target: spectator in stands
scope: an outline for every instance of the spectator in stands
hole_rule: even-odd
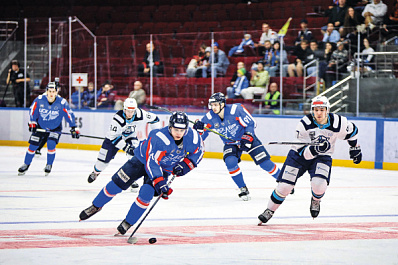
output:
[[[347,10],[344,22],[344,27],[339,29],[340,37],[346,39],[350,39],[351,41],[355,41],[356,37],[357,30],[357,26],[361,24],[360,23],[358,16],[353,7],[349,7]]]
[[[205,65],[206,67],[206,71],[204,71],[210,78],[212,70],[212,66],[211,63],[213,62],[215,72],[215,76],[213,77],[216,77],[220,75],[224,76],[226,74],[228,67],[230,63],[225,53],[225,52],[220,49],[219,48],[219,44],[215,41],[213,46],[214,52],[214,61],[212,58],[212,54],[210,54],[209,62]]]
[[[251,86],[241,91],[241,94],[244,99],[253,99],[255,95],[256,96],[262,96],[266,93],[270,78],[268,72],[264,70],[264,66],[260,61],[257,65],[257,70],[252,70],[252,77],[250,83]]]
[[[70,106],[71,108],[80,109],[83,107],[84,103],[84,98],[86,98],[87,91],[84,90],[84,87],[77,87],[79,86],[75,87],[75,93],[74,91],[71,95],[71,104]],[[79,93],[80,95],[80,103],[79,100]]]
[[[328,62],[325,58],[325,51],[320,49],[318,49],[318,44],[316,40],[312,40],[310,43],[310,48],[312,52],[309,56],[308,55],[304,63],[308,63],[314,59],[318,59],[318,65],[319,67],[318,72],[318,76],[319,78],[323,78],[327,68]],[[316,65],[313,65],[307,68],[307,72],[308,76],[313,76],[314,72],[318,69],[316,69]]]
[[[308,28],[308,23],[307,19],[302,19],[300,23],[301,30],[298,32],[298,36],[295,41],[295,44],[296,46],[300,44],[302,40],[306,39],[309,43],[312,39],[312,33]]]
[[[262,63],[265,68],[271,64],[273,48],[272,44],[270,40],[266,40],[264,43],[263,50],[263,58],[256,63],[255,63],[252,65],[252,69],[257,70],[257,63],[260,62]]]
[[[237,63],[237,70],[241,69],[244,69],[246,73],[245,72],[245,76],[247,77],[247,80],[251,80],[251,74],[248,70],[247,72],[244,62],[241,62],[241,61]],[[232,77],[230,81],[230,85],[233,86],[235,82],[238,77],[237,73],[239,72],[236,71]]]
[[[398,30],[398,0],[396,0],[392,10],[388,16],[385,16],[384,20],[383,21],[382,31],[381,31],[384,36],[387,36],[393,31],[392,33],[396,35],[396,33]]]
[[[278,39],[277,33],[271,29],[270,30],[269,24],[265,23],[263,23],[262,26],[262,34],[260,38],[260,40],[258,44],[254,44],[257,49],[257,51],[260,56],[264,56],[266,51],[266,50],[264,47],[267,40],[272,44]]]
[[[95,107],[95,103],[96,99],[100,94],[100,91],[97,91],[97,97],[95,94],[94,86],[93,82],[89,82],[88,85],[88,89],[85,94],[83,100],[83,107],[86,108],[93,108]]]
[[[128,98],[134,98],[136,101],[138,105],[138,107],[142,107],[144,103],[145,105],[146,99],[146,93],[144,89],[143,88],[142,82],[137,80],[133,84],[134,89],[129,94]],[[124,101],[122,100],[117,100],[115,103],[114,109],[117,110],[122,110],[124,105]]]
[[[205,53],[204,57],[200,59],[198,63],[199,65],[196,70],[195,75],[198,78],[202,77],[205,78],[207,77],[207,66],[209,63],[211,51],[211,47],[206,47],[205,49]]]
[[[244,34],[244,38],[243,38],[241,43],[237,46],[232,47],[229,52],[228,55],[230,57],[234,55],[242,54],[244,51],[244,46],[249,46],[252,48],[254,48],[254,43],[252,39],[250,34]]]
[[[363,64],[363,70],[366,71],[371,71],[372,69],[372,67],[371,67],[374,57],[374,55],[368,53],[373,53],[374,51],[374,50],[370,45],[369,40],[366,38],[364,38],[363,41],[364,49],[362,50],[362,54],[364,54],[361,59],[361,60]]]
[[[16,108],[17,107],[22,107],[24,106],[25,84],[24,86],[26,80],[26,106],[29,107],[30,105],[30,84],[29,86],[30,78],[28,73],[25,79],[25,74],[24,69],[21,69],[20,66],[19,62],[16,60],[12,60],[11,64],[11,68],[8,71],[8,75],[6,80],[6,84],[10,84],[10,81],[13,86],[13,90],[15,101]]]
[[[138,76],[142,77],[145,76],[149,76],[150,74],[150,63],[152,57],[153,59],[153,76],[158,76],[159,74],[163,74],[163,64],[161,61],[160,54],[153,44],[152,45],[152,54],[151,51],[151,45],[149,42],[146,46],[146,51],[145,55],[144,60],[138,67]]]
[[[344,45],[340,40],[337,44],[337,48],[332,54],[331,59],[329,62],[327,70],[332,72],[326,74],[325,79],[327,86],[328,87],[332,85],[332,80],[335,80],[335,77],[341,73],[345,73],[347,68],[346,68],[345,64],[349,61],[348,52],[345,48]]]
[[[289,64],[288,69],[288,71],[289,77],[293,77],[297,75],[299,77],[303,76],[303,61],[308,57],[310,53],[312,53],[309,47],[308,46],[308,41],[306,40],[302,40],[300,46],[296,46],[293,54],[296,56],[295,62],[291,64]]]
[[[280,113],[280,101],[269,101],[272,100],[279,100],[280,98],[280,92],[278,91],[278,87],[277,83],[274,82],[270,84],[269,89],[265,96],[265,102],[264,102],[266,110],[272,110],[273,113],[277,115],[281,114]]]
[[[329,23],[327,24],[332,23],[334,28],[338,30],[339,29],[344,26],[344,21],[346,13],[348,7],[346,4],[346,0],[338,0],[338,5],[334,6],[330,9],[325,12],[325,15],[329,17],[328,22]],[[322,33],[325,33],[326,27],[322,27]]]
[[[115,101],[116,91],[113,91],[114,86],[109,83],[105,83],[101,89],[100,90],[100,97],[99,95],[98,100],[97,107],[100,108],[113,108]]]
[[[376,26],[374,25],[379,25],[383,22],[383,18],[387,12],[387,5],[386,5],[380,0],[373,0],[373,3],[370,3],[366,5],[364,11],[363,9],[362,15],[365,19],[365,27],[369,27],[370,31],[371,30]]]
[[[204,58],[206,55],[206,48],[209,53],[207,55],[207,59],[210,55],[210,48],[209,48],[203,43],[200,47],[198,53],[198,55],[194,55],[192,59],[190,61],[187,68],[187,77],[201,77],[202,75],[202,71],[201,70],[199,71],[198,70],[203,64]],[[200,72],[201,73],[196,73],[199,72]]]
[[[283,72],[282,75],[283,77],[287,76],[288,67],[289,63],[287,56],[287,52],[283,49],[282,51],[282,55],[281,57],[280,45],[279,41],[276,41],[273,46],[272,59],[271,65],[274,65],[271,67],[275,67],[275,75],[272,73],[273,69],[271,69],[270,68],[269,73],[271,77],[276,75],[280,70],[280,64],[282,63]]]
[[[242,68],[237,70],[237,75],[238,77],[234,83],[235,84],[231,87],[228,87],[227,90],[227,97],[230,98],[234,99],[235,98],[242,98],[242,94],[241,96],[242,91],[243,91],[249,87],[249,81],[245,75],[246,71],[245,68]]]
[[[328,23],[327,29],[325,33],[322,41],[325,43],[327,42],[336,43],[340,40],[340,35],[338,31],[334,29],[334,27],[332,23]]]

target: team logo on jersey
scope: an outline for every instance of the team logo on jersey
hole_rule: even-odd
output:
[[[44,104],[40,104],[40,108],[44,108]]]
[[[44,121],[48,121],[56,119],[59,115],[59,110],[52,110],[44,109],[40,109],[39,111],[40,115]]]
[[[215,125],[214,125],[216,129],[220,127],[220,124],[219,123],[215,123]]]

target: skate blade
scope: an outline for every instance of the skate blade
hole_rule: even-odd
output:
[[[244,201],[248,201],[251,200],[251,197],[247,195],[239,197]]]
[[[18,176],[22,176],[25,175],[25,172],[21,173],[20,171],[18,174]]]
[[[51,173],[45,173],[45,176],[47,176]]]
[[[116,237],[124,237],[127,235],[124,235],[119,232],[113,235]]]
[[[262,221],[261,221],[260,220],[258,224],[256,225],[261,226],[264,224]]]
[[[127,241],[127,243],[132,244],[136,244],[138,240],[138,238],[136,237],[130,237]]]
[[[140,188],[131,188],[131,190],[129,190],[133,193],[137,193],[139,189]]]

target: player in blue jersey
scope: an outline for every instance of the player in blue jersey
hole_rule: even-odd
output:
[[[46,177],[51,171],[55,157],[56,149],[62,130],[62,121],[64,117],[71,127],[70,131],[73,138],[79,138],[80,134],[76,126],[74,113],[71,110],[66,100],[58,95],[58,86],[53,82],[49,82],[46,88],[46,94],[38,96],[34,101],[30,108],[30,120],[28,124],[30,130],[32,134],[29,140],[29,146],[25,156],[24,164],[18,169],[18,175],[24,175],[29,167],[35,154],[35,150],[39,147],[40,142],[47,137],[47,163],[44,169]]]
[[[203,157],[203,140],[197,132],[188,126],[189,121],[187,115],[182,112],[175,112],[170,116],[169,125],[163,128],[152,130],[147,139],[141,141],[138,147],[134,149],[134,156],[129,160],[112,176],[112,180],[102,189],[93,201],[92,205],[80,213],[80,220],[86,220],[96,213],[116,195],[126,189],[135,181],[144,176],[144,184],[140,189],[137,199],[132,205],[126,217],[117,228],[120,234],[125,234],[130,227],[135,224],[145,211],[154,196],[161,196],[166,200],[173,190],[168,187],[167,181],[170,174],[174,174],[178,176],[183,176],[196,167]]]
[[[124,103],[123,110],[119,110],[113,117],[111,124],[102,145],[98,155],[97,160],[94,166],[94,169],[88,178],[88,182],[92,183],[98,176],[108,165],[110,161],[114,158],[119,149],[123,149],[130,158],[134,155],[134,150],[138,145],[137,131],[144,130],[146,124],[153,124],[152,130],[160,128],[160,124],[158,116],[152,113],[139,108],[135,99],[131,98],[127,98]],[[133,183],[134,187],[138,188],[138,184]]]
[[[296,128],[296,138],[302,142],[307,142],[318,143],[318,146],[300,145],[293,145],[289,152],[278,179],[278,185],[271,195],[267,208],[263,213],[258,216],[260,223],[265,223],[272,218],[273,214],[283,202],[295,185],[298,179],[308,170],[311,180],[311,190],[312,194],[311,198],[310,211],[311,216],[315,218],[319,215],[320,209],[320,202],[325,193],[330,181],[331,168],[332,164],[332,155],[334,151],[336,140],[346,140],[350,146],[349,151],[350,157],[356,165],[362,161],[361,149],[357,142],[358,132],[358,128],[344,117],[336,114],[329,113],[330,109],[330,105],[328,99],[324,96],[317,96],[312,100],[311,109],[311,114],[305,116],[301,119]]]
[[[270,160],[271,157],[261,142],[256,136],[254,131],[256,126],[256,122],[248,111],[243,105],[239,104],[226,105],[226,99],[223,93],[218,92],[213,94],[209,99],[209,109],[212,109],[200,120],[196,121],[193,128],[202,134],[203,141],[207,138],[209,131],[205,128],[209,128],[227,137],[232,140],[219,136],[224,143],[224,147],[223,158],[230,175],[240,190],[239,197],[245,201],[250,200],[249,191],[244,181],[242,173],[238,164],[243,151],[247,152],[251,156],[255,163],[265,170],[275,178],[279,175],[279,169],[275,163]]]

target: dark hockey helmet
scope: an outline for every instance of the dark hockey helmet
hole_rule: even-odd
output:
[[[55,82],[49,82],[47,85],[46,90],[50,89],[51,88],[56,89],[54,90],[58,91],[58,87]]]
[[[213,103],[217,102],[221,104],[222,103],[224,103],[224,106],[226,102],[226,98],[224,94],[220,92],[218,92],[213,94],[212,94],[209,99],[208,104],[208,108],[211,109],[211,103]]]
[[[171,126],[172,127],[180,129],[188,129],[189,120],[187,114],[183,112],[173,112],[169,120],[169,130],[171,130]]]

